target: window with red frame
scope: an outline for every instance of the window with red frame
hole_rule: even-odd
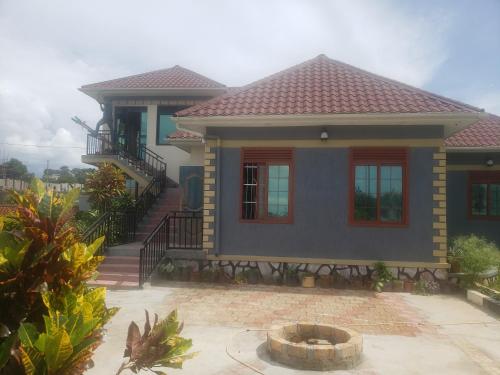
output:
[[[500,172],[495,171],[493,172],[471,172],[470,177],[470,213],[471,217],[500,219]]]
[[[350,221],[354,224],[381,225],[403,225],[407,223],[407,167],[408,151],[404,148],[352,148],[351,153],[351,204]]]
[[[263,222],[290,222],[292,217],[292,204],[291,200],[292,194],[291,190],[293,178],[293,150],[286,148],[276,148],[262,149],[246,148],[242,150],[242,168],[241,173],[242,177],[241,194],[241,219],[246,221]]]

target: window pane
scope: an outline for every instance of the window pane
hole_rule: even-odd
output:
[[[355,220],[370,221],[377,219],[377,211],[376,207],[377,203],[377,166],[355,166],[355,187],[354,218]]]
[[[500,216],[500,184],[491,184],[490,187],[491,202],[490,213],[491,216]]]
[[[472,184],[472,215],[487,215],[487,184]]]
[[[159,123],[157,129],[157,140],[158,144],[168,144],[167,138],[169,135],[176,131],[176,126],[172,119],[172,114],[160,114],[158,118]]]
[[[256,219],[257,207],[257,199],[258,177],[258,170],[256,164],[246,163],[243,167],[243,176],[242,199],[242,218],[247,220]]]
[[[288,216],[288,197],[289,175],[289,165],[270,165],[268,168],[268,216],[275,217],[284,217]]]
[[[381,180],[380,203],[380,220],[388,222],[402,222],[403,193],[402,190],[402,166],[381,166]]]

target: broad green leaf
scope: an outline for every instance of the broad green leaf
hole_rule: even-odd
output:
[[[44,354],[45,354],[45,359],[49,373],[53,373],[59,369],[63,366],[65,361],[70,357],[73,351],[69,336],[65,330],[60,328],[52,335],[47,336]]]
[[[39,335],[39,333],[36,328],[34,324],[30,323],[22,323],[19,328],[18,331],[18,335],[21,342],[24,347],[26,347],[33,348],[37,339]]]
[[[2,216],[0,216],[0,231],[3,231],[4,223],[4,217]]]
[[[19,350],[21,354],[21,359],[26,375],[42,375],[46,374],[43,364],[43,359],[41,353],[32,348],[28,348],[20,347]]]
[[[102,237],[97,238],[94,242],[87,247],[87,251],[90,255],[94,255],[96,251],[100,248],[103,243],[105,239],[105,236],[100,236]]]
[[[37,195],[39,201],[42,199],[45,194],[45,187],[43,183],[40,179],[36,178],[34,178],[31,183],[30,185],[30,189]]]
[[[65,214],[75,206],[75,203],[78,199],[80,194],[80,190],[79,188],[75,188],[66,193],[63,198],[63,202],[62,211],[60,214],[62,216]]]
[[[46,333],[41,333],[38,337],[34,345],[37,350],[43,353],[44,353],[46,347],[48,334]]]
[[[12,334],[0,343],[0,369],[2,369],[8,361],[11,355],[11,349],[14,344],[16,339],[16,334]]]

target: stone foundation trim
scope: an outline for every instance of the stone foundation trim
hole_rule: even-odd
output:
[[[217,261],[231,261],[236,262],[241,261],[260,262],[283,263],[303,264],[328,265],[355,266],[373,266],[375,262],[382,261],[388,267],[428,268],[439,269],[447,269],[451,266],[445,262],[419,262],[399,261],[374,260],[335,259],[315,258],[280,257],[260,256],[219,255],[208,255],[206,260]]]

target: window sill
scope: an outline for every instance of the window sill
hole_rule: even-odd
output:
[[[239,219],[239,222],[243,224],[293,224],[293,219],[289,218],[291,219],[281,220],[262,220],[264,219],[255,220]]]
[[[362,222],[350,221],[349,224],[350,226],[359,227],[372,227],[393,228],[405,228],[409,227],[409,223],[394,223],[374,222]]]
[[[486,221],[500,221],[500,216],[481,216],[469,215],[469,219],[471,220]]]

